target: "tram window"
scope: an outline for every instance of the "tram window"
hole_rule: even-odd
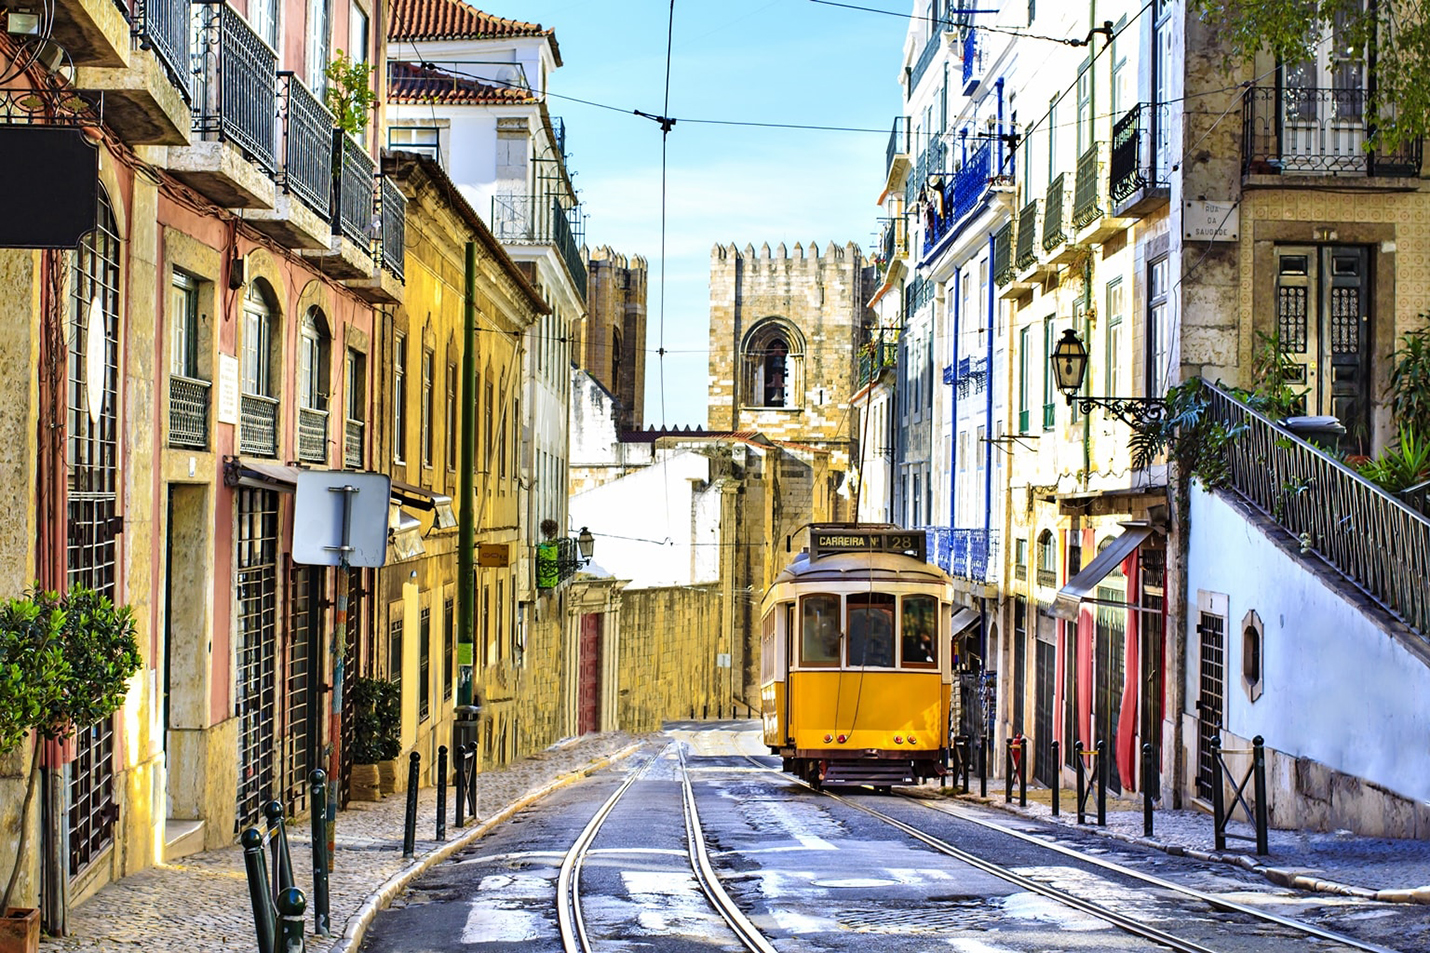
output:
[[[816,665],[831,666],[839,664],[840,638],[840,596],[830,594],[817,594],[803,597],[801,603],[802,617],[800,662],[804,665]]]
[[[894,662],[894,620],[895,596],[881,593],[867,593],[848,596],[849,665],[857,666],[893,667]]]
[[[905,596],[902,601],[901,634],[901,653],[902,663],[905,667],[928,668],[937,667],[937,651],[936,624],[938,603],[936,597],[925,595]]]

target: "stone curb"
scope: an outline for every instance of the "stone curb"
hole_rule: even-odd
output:
[[[639,742],[595,760],[581,768],[559,774],[551,781],[486,819],[476,827],[465,831],[454,840],[413,859],[406,868],[394,874],[367,898],[351,918],[342,936],[328,949],[327,953],[353,953],[361,943],[369,926],[379,911],[387,906],[418,876],[431,867],[449,858],[525,807],[572,783],[628,757],[645,745]]]
[[[1098,827],[1094,825],[1078,825],[1078,830],[1161,851],[1172,856],[1185,857],[1204,862],[1214,862],[1240,867],[1278,885],[1305,891],[1332,894],[1386,903],[1409,903],[1430,904],[1430,886],[1374,889],[1314,878],[1290,869],[1263,865],[1251,856],[1208,851]],[[1029,820],[1034,820],[1053,826],[1071,826],[1062,824],[1054,825],[1042,818],[1025,813],[996,799],[954,794],[956,800],[969,800]]]

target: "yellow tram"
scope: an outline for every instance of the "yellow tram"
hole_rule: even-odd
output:
[[[883,788],[943,774],[948,746],[952,662],[949,638],[954,589],[948,574],[926,561],[924,534],[871,524],[817,524],[810,527],[810,546],[776,577],[762,603],[761,703],[764,738],[772,753],[782,756],[784,769],[814,784],[868,784]]]

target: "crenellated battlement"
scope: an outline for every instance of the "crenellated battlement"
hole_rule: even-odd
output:
[[[821,265],[834,262],[861,261],[862,255],[858,244],[851,242],[841,246],[829,241],[822,253],[817,242],[812,241],[807,244],[796,242],[791,251],[782,241],[773,250],[766,241],[757,249],[749,242],[741,250],[736,244],[714,244],[711,253],[712,265],[724,264],[727,268],[739,263],[746,275],[756,274],[761,268],[777,266],[782,269],[801,266],[808,268],[811,274],[818,273]]]

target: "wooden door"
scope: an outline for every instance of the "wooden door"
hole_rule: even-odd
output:
[[[582,614],[579,653],[578,735],[599,730],[600,692],[600,664],[603,614],[597,613]]]

